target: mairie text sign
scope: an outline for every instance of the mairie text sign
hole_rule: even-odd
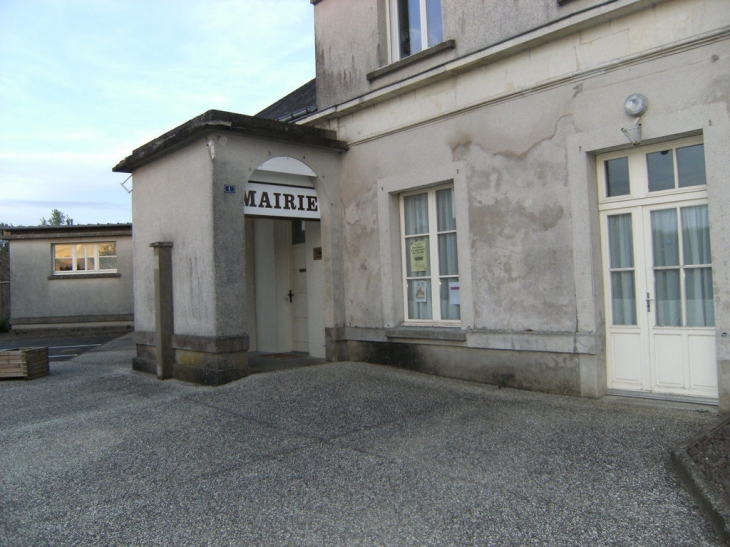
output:
[[[249,182],[246,186],[244,201],[244,214],[250,216],[259,216],[314,219],[320,219],[320,212],[317,194],[315,188],[310,188]]]

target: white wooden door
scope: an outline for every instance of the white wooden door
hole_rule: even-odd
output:
[[[291,250],[290,291],[292,347],[293,351],[309,353],[309,333],[308,310],[307,277],[307,255],[304,237],[300,241],[295,243],[296,239],[292,238]],[[305,226],[304,221],[294,220],[291,225],[300,229]]]
[[[698,169],[698,145],[693,141],[672,144],[607,156],[599,162],[599,181],[602,193],[601,219],[606,305],[608,387],[613,390],[654,393],[684,397],[717,399],[717,377],[710,233],[703,170],[700,178],[691,178],[687,170]],[[657,162],[664,163],[662,177],[674,177],[674,186],[667,182],[657,182]],[[691,152],[694,160],[685,160]]]

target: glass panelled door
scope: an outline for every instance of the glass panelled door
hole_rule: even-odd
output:
[[[651,380],[647,364],[649,360],[648,327],[648,318],[642,308],[643,302],[636,295],[644,295],[645,287],[643,252],[642,224],[640,211],[627,209],[614,211],[603,217],[604,260],[608,267],[606,280],[608,341],[609,388],[637,391],[650,391]]]
[[[645,215],[646,233],[651,249],[650,262],[647,271],[647,310],[650,316],[650,347],[652,358],[653,390],[671,393],[686,393],[692,395],[717,397],[714,315],[710,238],[707,203],[686,202],[681,205],[669,207],[664,206],[648,207]]]
[[[717,375],[715,342],[711,239],[701,146],[690,142],[688,146],[644,149],[618,158],[609,157],[600,163],[603,171],[599,173],[602,194],[601,213],[606,296],[608,380],[610,389],[647,392],[713,399],[717,397]]]

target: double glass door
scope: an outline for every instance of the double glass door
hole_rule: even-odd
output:
[[[611,199],[611,181],[616,182],[616,170],[611,172],[612,157],[603,162],[602,189],[605,193],[601,213],[603,247],[604,251],[607,336],[608,382],[610,389],[646,392],[715,399],[717,395],[717,384],[711,242],[706,193],[704,184],[680,185],[682,164],[676,160],[683,156],[678,147],[660,151],[672,156],[675,185],[663,185],[660,190],[652,189],[651,151],[641,151],[628,158],[624,172],[628,179],[617,199]]]

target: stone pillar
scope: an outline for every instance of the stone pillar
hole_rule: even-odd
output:
[[[155,324],[156,372],[158,379],[168,379],[173,377],[173,368],[175,361],[175,354],[172,344],[172,339],[174,331],[172,271],[171,250],[172,252],[173,242],[156,242],[149,245],[154,249]]]

